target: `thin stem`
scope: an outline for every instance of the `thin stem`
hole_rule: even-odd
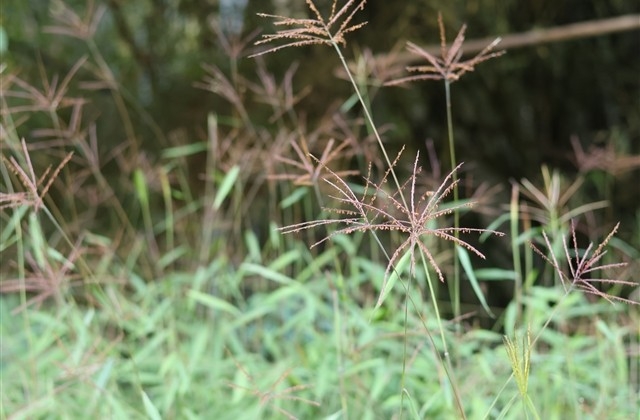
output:
[[[89,39],[87,42],[88,47],[92,55],[96,61],[102,72],[103,77],[106,77],[109,84],[110,91],[123,125],[124,130],[131,147],[131,151],[134,162],[138,160],[138,140],[136,139],[135,132],[126,104],[118,88],[118,84],[109,66],[103,57],[93,39]]]
[[[409,276],[409,280],[406,285],[405,308],[404,330],[403,351],[403,358],[401,380],[401,384],[400,388],[404,391],[405,389],[406,366],[408,351],[408,313],[410,296],[409,293],[410,292],[411,276]],[[401,392],[401,397],[399,418],[401,419],[403,414],[405,393],[406,392]]]
[[[539,420],[541,419],[533,402],[528,394],[524,397],[527,399],[522,402],[526,405],[525,406],[525,412],[528,418],[528,410],[526,410],[527,407],[532,413],[535,419],[535,420]]]
[[[510,206],[510,221],[511,241],[512,255],[515,274],[515,291],[514,295],[516,303],[518,314],[517,318],[519,319],[521,310],[522,292],[522,268],[520,252],[518,241],[519,232],[518,205],[518,188],[515,184],[512,189],[512,194]]]
[[[430,294],[432,301],[441,338],[445,355],[448,355],[448,350],[444,334],[444,329],[442,325],[441,317],[439,312],[438,305],[432,282],[423,252],[421,250],[420,254],[422,263],[427,277],[427,284],[429,288]]]
[[[336,352],[337,361],[340,372],[344,372],[344,362],[342,356],[343,349],[341,337],[341,330],[342,332],[339,301],[338,292],[335,288],[332,291],[332,295],[334,314],[334,324]],[[343,392],[340,393],[340,397],[343,416],[344,420],[348,420],[348,404],[346,398],[347,393],[345,390],[344,376],[342,373],[339,378],[340,382],[340,386]]]
[[[452,389],[461,418],[466,419],[462,402],[460,397],[455,379],[452,373],[453,370],[450,355],[444,333],[444,329],[442,323],[432,282],[424,253],[420,250],[420,254],[423,267],[427,277],[427,283],[429,288],[432,301],[440,334],[443,346],[443,351],[445,360],[439,359],[451,384]],[[437,356],[440,358],[439,353],[435,348]]]
[[[551,311],[551,313],[547,319],[534,339],[531,341],[530,348],[534,348],[537,342],[546,328],[554,318],[560,307],[569,294],[573,289],[572,287],[567,289],[567,290],[559,300],[556,303]],[[508,383],[515,377],[515,373],[513,371],[508,379],[495,397],[494,400],[483,418],[488,419],[492,409],[496,404],[500,396],[505,389]],[[533,411],[536,416],[536,419],[540,419],[539,418],[537,411]],[[533,402],[529,401],[529,405],[533,406]],[[513,398],[518,397],[515,394]]]
[[[382,141],[370,112],[357,84],[350,71],[347,63],[341,51],[337,42],[335,41],[327,28],[327,32],[336,51],[343,65],[360,103],[362,106],[365,117],[378,143],[389,168],[397,189],[405,208],[410,208],[407,204],[393,166]]]
[[[407,203],[398,180],[393,166],[385,148],[367,105],[341,51],[337,42],[335,41],[328,28],[325,28],[345,70],[361,105],[367,122],[377,141],[390,171],[396,187],[405,208],[410,208]],[[441,361],[452,387],[461,418],[466,419],[462,403],[453,377],[451,373],[451,368],[450,357],[446,343],[441,318],[439,312],[437,303],[425,258],[421,251],[421,258],[428,282],[436,314],[438,324],[443,345],[446,362]],[[455,156],[453,152],[453,139],[449,93],[449,87],[447,82],[446,86],[447,92],[447,108],[450,142],[450,146],[452,153],[452,169],[455,168]],[[456,315],[460,313],[459,302],[459,267],[456,259],[457,307]],[[405,308],[405,361],[406,359],[406,327],[408,320],[408,304]],[[455,215],[455,228],[459,226],[458,213],[456,210]],[[454,189],[454,198],[456,202],[458,198],[457,186]],[[411,299],[409,293],[409,284],[407,284],[407,298]],[[458,175],[454,172],[453,177],[454,185]],[[403,370],[402,379],[404,382],[405,366],[403,363]],[[458,237],[458,233],[456,229],[456,238]]]
[[[452,170],[453,194],[454,203],[457,203],[459,198],[457,182],[457,171],[453,171],[456,166],[455,147],[452,117],[452,108],[450,90],[450,81],[446,79],[444,81],[445,87],[447,122],[449,149],[451,169]],[[461,314],[460,301],[460,266],[456,250],[457,245],[454,244],[454,276],[451,288],[453,289],[452,294],[454,318],[459,319]],[[454,218],[454,237],[459,240],[459,211],[457,207],[453,212]]]

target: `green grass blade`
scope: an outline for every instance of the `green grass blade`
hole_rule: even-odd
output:
[[[185,157],[200,153],[201,153],[207,150],[207,142],[199,142],[196,143],[167,148],[162,151],[161,157],[165,159],[173,159]]]
[[[228,195],[232,188],[235,184],[238,178],[240,171],[240,167],[236,165],[231,168],[222,181],[214,199],[213,207],[217,210],[219,209],[222,203]]]
[[[494,315],[490,309],[487,303],[480,287],[471,263],[471,261],[467,250],[460,246],[456,246],[456,248],[459,260],[464,270],[475,293],[482,306],[485,310],[490,316],[494,317]]]
[[[280,202],[280,208],[284,210],[297,203],[308,194],[309,188],[304,187],[297,188]]]
[[[278,272],[269,267],[265,267],[261,265],[252,263],[246,263],[246,262],[241,265],[241,269],[251,274],[257,275],[265,279],[271,280],[277,283],[282,284],[288,285],[294,283],[294,279]]]
[[[136,194],[140,202],[143,209],[148,209],[149,205],[149,192],[147,187],[147,183],[143,171],[140,169],[136,169],[133,174],[133,178]]]
[[[212,309],[217,310],[228,313],[233,316],[237,316],[241,315],[240,310],[228,302],[211,295],[195,290],[189,290],[188,295],[189,298]]]
[[[142,397],[146,413],[149,417],[150,419],[155,420],[162,420],[162,418],[157,408],[150,399],[145,391],[143,389],[142,393]]]
[[[476,278],[480,280],[487,281],[503,281],[508,280],[515,281],[517,273],[513,270],[509,270],[496,268],[487,268],[485,269],[478,269],[474,271]]]
[[[39,221],[36,212],[29,213],[29,228],[30,238],[32,242],[32,248],[34,255],[35,260],[38,265],[41,269],[44,269],[46,265],[45,257],[46,241]]]
[[[374,311],[378,309],[382,304],[389,293],[393,288],[400,276],[405,270],[411,259],[411,250],[408,250],[400,259],[396,265],[394,270],[392,270],[386,282],[384,282],[381,290],[376,304],[374,308]]]

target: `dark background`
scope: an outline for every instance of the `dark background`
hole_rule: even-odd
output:
[[[452,86],[457,160],[472,162],[479,178],[506,185],[512,180],[539,179],[541,164],[561,169],[570,180],[579,170],[572,161],[571,135],[577,138],[585,149],[612,147],[620,157],[640,154],[640,32],[632,31],[514,49],[502,57],[486,62]],[[186,0],[176,3],[167,0],[95,1],[94,6],[106,8],[94,40],[121,83],[131,104],[148,114],[160,130],[155,130],[146,118],[135,118],[141,148],[153,159],[168,142],[156,133],[161,132],[169,136],[179,130],[187,139],[204,140],[206,115],[213,110],[221,115],[232,113],[229,103],[193,85],[203,77],[202,63],[216,64],[224,72],[232,69],[213,28],[225,31],[219,1]],[[350,35],[345,53],[349,59],[367,47],[377,54],[385,53],[409,40],[420,45],[438,44],[437,13],[441,11],[450,41],[464,22],[468,25],[467,40],[501,35],[640,12],[640,3],[621,0],[599,1],[398,1],[370,0],[359,19],[369,21],[364,28]],[[73,38],[45,33],[52,23],[51,13],[60,7],[56,1],[9,1],[2,6],[2,24],[9,36],[9,51],[5,58],[25,78],[39,79],[41,66],[50,75],[64,75],[78,59],[87,53],[85,44]],[[446,128],[443,84],[435,81],[414,84],[407,88],[380,88],[373,102],[374,117],[379,124],[392,124],[386,135],[389,143],[423,150],[426,139],[432,139],[443,162],[447,162]],[[280,78],[292,62],[299,62],[294,87],[312,86],[313,92],[296,107],[311,119],[352,95],[348,84],[333,75],[340,62],[329,47],[290,48],[265,57],[267,68]],[[612,202],[609,217],[632,226],[638,207],[638,169],[610,177],[606,197]],[[102,150],[113,149],[124,137],[107,93],[94,92],[83,118],[87,120],[102,118],[97,131]],[[303,0],[272,2],[252,0],[243,11],[242,38],[256,30],[273,31],[268,20],[256,16],[257,12],[288,13],[298,17],[308,13]],[[246,52],[236,60],[238,74],[248,79],[255,78],[255,60],[246,57]],[[90,2],[70,1],[66,4],[82,16]],[[602,190],[593,187],[586,201],[602,199]],[[32,119],[20,129],[25,133],[37,126]],[[250,99],[245,103],[250,115],[261,118],[259,111],[253,113]],[[91,74],[84,68],[79,76],[90,78]],[[269,129],[267,121],[258,121],[264,128]],[[249,37],[247,51],[253,50]]]

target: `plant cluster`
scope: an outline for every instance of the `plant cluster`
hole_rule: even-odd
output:
[[[471,58],[464,59],[465,25],[447,45],[444,18],[438,15],[441,57],[409,41],[407,51],[426,63],[406,67],[407,75],[400,75],[395,51],[380,59],[367,50],[350,62],[345,55],[349,35],[367,26],[358,20],[367,0],[330,1],[326,14],[318,1],[306,0],[309,18],[258,14],[274,23],[275,32],[241,38],[214,28],[229,65],[204,64],[195,88],[213,94],[227,105],[226,113],[210,112],[199,142],[178,131],[166,134],[119,80],[95,39],[107,10],[91,2],[83,17],[62,1],[53,2],[50,33],[82,43],[86,51],[61,80],[41,66],[39,83],[7,65],[1,67],[0,253],[1,417],[31,418],[53,413],[59,417],[172,418],[548,418],[561,416],[630,418],[637,407],[637,326],[638,285],[632,275],[640,259],[638,247],[616,238],[619,222],[608,233],[593,228],[606,201],[581,203],[580,190],[593,170],[615,177],[621,160],[629,171],[640,166],[637,156],[618,157],[609,149],[603,161],[572,140],[581,175],[571,182],[545,165],[540,180],[513,181],[507,204],[488,193],[495,190],[475,180],[473,162],[457,162],[452,85],[487,60],[501,56],[498,39]],[[430,143],[405,163],[404,147],[393,156],[385,136],[394,129],[377,121],[372,104],[381,90],[426,80],[444,83],[449,163],[439,161]],[[296,87],[298,64],[291,64],[281,81],[269,71],[268,58],[283,49],[308,46],[333,48],[342,68],[335,74],[348,82],[354,95],[313,119],[304,113],[304,101],[314,95],[311,87]],[[98,134],[101,118],[93,106],[108,100],[120,144],[106,148]],[[504,308],[493,306],[486,288],[499,281],[510,285],[513,296]],[[155,155],[141,145],[143,132],[152,132],[160,146]],[[255,74],[247,76],[238,64],[246,59],[255,63]],[[509,258],[492,260],[491,248],[497,248]],[[478,216],[489,223],[479,228],[471,216]],[[477,325],[490,318],[490,329]]]

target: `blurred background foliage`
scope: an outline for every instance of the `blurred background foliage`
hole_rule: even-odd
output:
[[[268,30],[266,21],[256,16],[257,11],[303,17],[308,12],[303,0],[191,0],[89,1],[30,0],[4,2],[0,23],[8,35],[8,51],[2,62],[26,80],[42,80],[57,74],[61,79],[76,62],[92,52],[78,39],[50,33],[67,7],[80,15],[103,12],[92,41],[101,53],[118,83],[132,115],[136,145],[152,163],[164,147],[206,140],[208,113],[220,115],[220,125],[230,130],[239,124],[237,112],[227,99],[195,86],[206,74],[203,64],[217,67],[237,86],[236,80],[256,81],[257,60],[246,58],[259,34]],[[592,153],[614,150],[613,159],[632,159],[640,153],[640,82],[640,38],[638,30],[514,49],[504,56],[484,64],[475,73],[454,84],[452,89],[458,160],[472,163],[475,178],[504,186],[524,178],[539,179],[541,164],[561,168],[568,180],[587,170],[575,162],[575,144]],[[468,25],[467,39],[482,38],[636,13],[640,10],[639,3],[620,0],[596,1],[450,1],[418,0],[395,2],[369,0],[360,19],[369,21],[365,29],[351,34],[346,50],[352,60],[367,49],[376,55],[401,50],[408,39],[420,45],[438,45],[437,12],[441,12],[451,40],[464,22]],[[372,99],[374,117],[380,125],[392,124],[386,134],[386,142],[424,150],[426,139],[432,139],[442,162],[447,162],[444,90],[440,83],[423,83],[404,88],[379,88]],[[279,79],[294,62],[300,66],[292,79],[294,90],[313,89],[296,106],[311,128],[331,109],[342,105],[350,95],[349,85],[335,79],[338,62],[328,48],[314,47],[285,50],[265,57],[267,70]],[[606,223],[622,221],[622,239],[637,242],[630,234],[638,213],[638,166],[627,171],[621,163],[621,171],[589,171],[594,182],[582,202],[610,200]],[[88,99],[82,117],[85,122],[98,121],[96,128],[101,152],[107,154],[125,143],[128,135],[107,89],[84,90],[81,83],[70,86],[71,92]],[[275,132],[276,126],[264,108],[252,101],[251,93],[242,90],[239,94],[255,128]],[[91,60],[77,72],[79,80],[93,81],[101,69]],[[194,157],[189,167],[191,181],[197,183],[205,162]],[[19,127],[20,136],[29,137],[38,127],[38,118],[31,118]],[[124,167],[112,165],[111,170],[117,177]],[[502,202],[508,202],[506,186]],[[234,50],[239,44],[247,48]]]
[[[0,65],[2,112],[0,178],[0,315],[2,396],[0,416],[92,418],[229,418],[277,416],[280,405],[310,418],[353,409],[352,418],[392,418],[401,406],[400,385],[424,407],[420,418],[454,418],[456,411],[439,356],[449,339],[468,417],[522,418],[516,409],[505,416],[516,392],[502,343],[502,333],[514,339],[530,327],[541,341],[530,388],[544,418],[631,418],[637,406],[637,314],[636,307],[596,302],[598,294],[564,293],[554,270],[530,250],[529,239],[544,250],[543,229],[559,256],[573,216],[578,216],[578,243],[600,243],[620,220],[620,231],[607,244],[612,251],[594,264],[630,263],[604,272],[626,282],[601,285],[611,295],[639,300],[635,283],[640,262],[640,34],[638,30],[522,47],[483,64],[452,86],[457,160],[466,162],[461,176],[461,197],[478,199],[477,212],[464,213],[464,226],[501,229],[510,238],[477,244],[488,260],[473,262],[482,290],[462,290],[464,317],[456,317],[446,296],[450,281],[433,292],[440,303],[429,302],[424,271],[417,274],[410,288],[396,284],[378,310],[373,309],[385,275],[384,253],[362,231],[309,248],[326,233],[319,230],[283,236],[276,227],[335,216],[319,209],[331,200],[307,151],[319,157],[332,146],[331,170],[364,172],[372,160],[375,183],[384,169],[378,147],[369,135],[333,51],[325,46],[286,49],[254,59],[256,39],[275,30],[258,12],[298,17],[310,16],[304,0],[12,0],[0,2]],[[378,69],[392,78],[404,69],[392,62],[409,40],[419,45],[439,45],[437,14],[442,13],[449,41],[466,22],[468,41],[626,15],[639,16],[640,3],[631,1],[471,0],[370,0],[355,19],[369,24],[348,36],[344,51],[363,87],[389,151],[408,147],[396,169],[408,175],[417,149],[423,168],[420,189],[435,190],[449,169],[444,87],[440,81],[388,88],[365,73],[372,57],[391,63]],[[450,245],[424,238],[449,280],[455,256]],[[380,236],[384,246],[402,243],[397,231]],[[422,333],[439,329],[444,337],[428,345]],[[288,398],[286,392],[299,392],[321,408]],[[477,301],[482,294],[497,317],[489,317]],[[435,325],[434,309],[448,319],[446,329]],[[408,293],[418,304],[405,312]],[[329,8],[329,0],[316,0],[319,8]]]

